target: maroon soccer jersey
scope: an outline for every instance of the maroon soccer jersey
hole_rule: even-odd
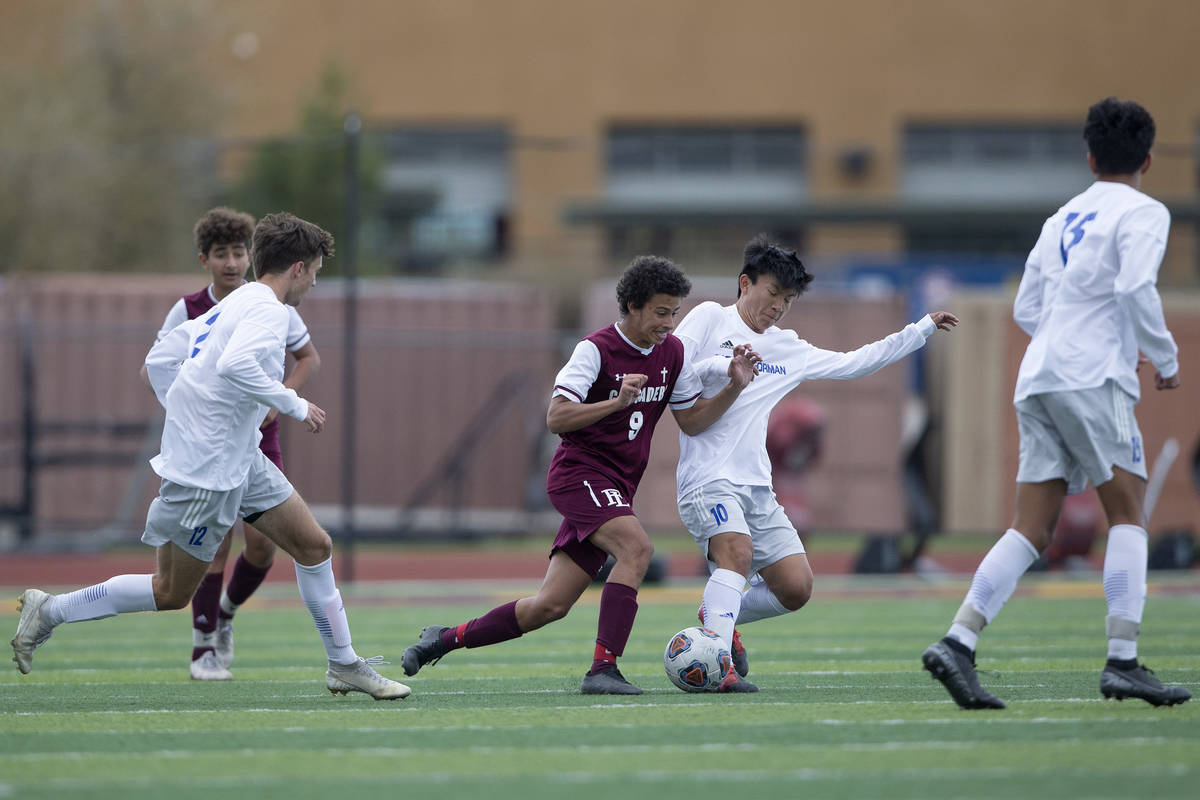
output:
[[[599,352],[599,371],[585,396],[580,396],[580,388],[558,383],[554,389],[570,394],[573,399],[586,403],[600,402],[616,396],[626,374],[647,374],[647,381],[634,403],[584,428],[565,433],[549,468],[546,488],[551,492],[579,486],[581,482],[600,475],[609,479],[631,501],[648,462],[653,430],[669,404],[686,405],[698,398],[700,386],[692,371],[688,369],[689,380],[684,383],[686,397],[672,397],[685,362],[682,342],[671,334],[647,354],[632,346],[617,330],[614,324],[585,337]]]
[[[260,430],[261,436],[259,449],[283,472],[283,466],[279,436],[279,420],[278,416]],[[207,286],[199,291],[182,297],[189,319],[194,319],[216,306]]]

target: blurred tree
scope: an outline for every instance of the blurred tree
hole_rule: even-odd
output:
[[[335,235],[335,246],[345,235],[345,172],[346,142],[344,130],[345,117],[354,108],[351,98],[350,80],[336,64],[325,65],[314,94],[302,107],[298,135],[269,139],[257,145],[242,179],[232,193],[232,204],[257,216],[276,211],[286,210],[320,225]],[[365,130],[361,140],[359,168],[360,210],[365,228],[376,215],[380,201],[384,157],[381,149]],[[372,268],[371,247],[360,245],[359,252],[367,270]],[[325,274],[341,274],[336,255],[325,268]]]
[[[76,5],[72,12],[57,15],[42,48],[30,48],[22,70],[6,69],[0,75],[0,105],[7,115],[0,136],[0,231],[6,245],[0,249],[0,271],[161,270],[168,261],[190,262],[191,227],[198,209],[216,193],[217,125],[232,99],[218,69],[225,49],[223,24],[192,0],[105,0]]]

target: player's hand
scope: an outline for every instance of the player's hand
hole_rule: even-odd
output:
[[[949,330],[959,323],[958,317],[949,312],[941,311],[931,312],[929,315],[939,330]]]
[[[747,344],[735,346],[728,370],[728,374],[733,384],[740,390],[753,380],[758,373],[757,364],[763,359]]]
[[[326,413],[319,407],[310,401],[308,404],[308,414],[304,421],[307,430],[312,433],[318,433],[323,429],[326,417]]]
[[[269,408],[266,416],[263,422],[260,426],[260,430],[265,428],[277,419],[279,413],[277,409]]]
[[[1180,385],[1180,379],[1178,373],[1167,378],[1165,378],[1158,372],[1155,373],[1155,388],[1158,390],[1166,390],[1178,388]]]
[[[618,408],[623,409],[635,402],[640,391],[647,381],[649,376],[642,374],[628,374],[622,377],[622,384],[617,396]]]

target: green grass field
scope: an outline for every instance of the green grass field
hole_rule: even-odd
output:
[[[1200,700],[1170,709],[1101,700],[1096,683],[1103,658],[1103,604],[1096,577],[1084,580],[1031,576],[981,641],[981,681],[1011,704],[1002,712],[961,712],[918,665],[921,649],[944,632],[967,584],[961,578],[934,585],[914,579],[821,578],[813,604],[798,613],[743,628],[759,695],[687,695],[669,686],[660,662],[668,636],[693,622],[699,584],[643,590],[639,618],[621,670],[647,694],[631,698],[595,698],[576,694],[592,650],[598,592],[589,592],[567,619],[512,643],[454,654],[410,680],[414,694],[406,701],[380,704],[363,695],[331,696],[323,686],[323,654],[310,620],[290,586],[269,586],[239,615],[234,683],[200,684],[188,680],[189,618],[184,612],[135,615],[60,628],[36,657],[33,674],[20,676],[13,667],[0,674],[0,798],[427,797],[462,798],[692,798],[1195,797],[1200,776]],[[532,586],[364,584],[345,591],[357,648],[362,655],[385,653],[395,664],[380,671],[403,680],[398,656],[425,623],[458,623]],[[1163,679],[1200,691],[1200,589],[1192,576],[1153,582],[1142,637],[1141,654]],[[14,629],[13,592],[6,593],[0,625]]]

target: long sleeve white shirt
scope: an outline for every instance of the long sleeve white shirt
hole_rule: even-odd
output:
[[[305,323],[295,307],[284,305],[289,317],[289,324],[286,345],[287,351],[293,353],[305,346],[312,339]],[[162,339],[174,328],[188,320],[188,311],[184,299],[180,298],[169,310],[156,337],[156,342]],[[210,299],[216,303],[211,284],[206,288]]]
[[[182,485],[227,492],[244,482],[261,436],[259,429],[269,407],[302,421],[308,416],[308,403],[282,384],[289,315],[269,286],[248,282],[203,315],[174,328],[150,350],[145,362],[151,384],[166,411],[161,451],[150,463],[157,475]]]
[[[771,467],[766,449],[767,422],[772,409],[785,395],[803,381],[822,379],[851,379],[869,375],[919,349],[937,328],[929,315],[880,340],[846,353],[820,349],[799,338],[795,331],[772,326],[760,335],[743,322],[735,305],[725,306],[706,301],[692,310],[674,332],[684,343],[686,357],[696,366],[705,387],[704,396],[714,396],[728,381],[728,361],[714,356],[732,357],[733,346],[748,343],[761,357],[759,373],[718,420],[695,437],[680,433],[681,452],[677,470],[677,490],[679,499],[705,483],[722,479],[744,486],[771,486]]]
[[[1014,305],[1014,321],[1032,337],[1019,369],[1014,396],[1014,403],[1035,394],[1095,388],[1111,379],[1136,400],[1140,395],[1136,366],[1139,349],[1165,378],[1178,373],[1178,347],[1167,328],[1155,282],[1166,245],[1170,222],[1169,212],[1161,203],[1123,183],[1098,181],[1064,205],[1044,223],[1040,237],[1029,256]]]

